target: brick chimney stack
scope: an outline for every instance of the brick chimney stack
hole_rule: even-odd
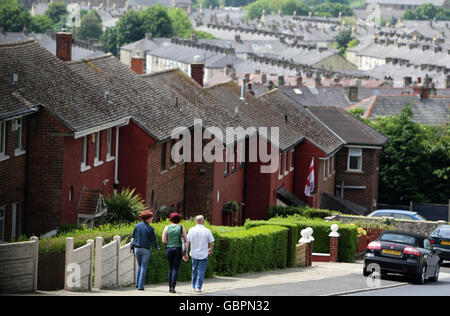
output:
[[[56,34],[56,56],[64,62],[71,61],[72,53],[72,33],[62,30]]]
[[[202,86],[203,86],[204,70],[205,64],[200,61],[201,57],[199,56],[195,56],[194,59],[194,63],[191,64],[191,78],[195,81]]]
[[[145,58],[140,56],[136,56],[138,55],[131,57],[131,70],[132,70],[139,75],[144,74]]]

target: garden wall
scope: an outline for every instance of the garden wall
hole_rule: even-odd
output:
[[[340,215],[335,215],[327,218],[327,219],[331,221],[339,221],[343,223],[353,223],[351,222],[365,223],[369,225],[376,223],[381,224],[388,224],[394,226],[396,230],[416,233],[428,236],[438,227],[447,223],[443,221],[432,222],[434,221],[413,221],[400,219],[388,218],[377,218],[356,216]]]

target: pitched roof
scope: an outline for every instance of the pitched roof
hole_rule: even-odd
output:
[[[38,109],[37,106],[28,101],[26,98],[24,98],[12,83],[13,79],[11,78],[11,83],[7,83],[0,77],[0,119],[10,118],[15,116],[22,115],[35,112]]]
[[[346,145],[356,145],[379,146],[386,145],[389,139],[371,127],[356,118],[344,110],[336,107],[329,106],[327,107],[309,107],[308,110],[326,125],[336,133],[339,137],[345,141]]]
[[[271,127],[275,127],[279,128],[279,148],[284,151],[295,145],[303,140],[304,136],[298,132],[293,124],[285,121],[284,117],[277,112],[268,104],[256,98],[246,91],[245,100],[241,100],[241,87],[232,81],[222,83],[205,89],[217,98],[216,99],[221,100],[226,107],[225,111],[230,115],[234,115],[236,108],[238,108],[238,116],[244,128],[254,127],[259,130],[259,128],[267,128],[268,134],[268,141],[270,141],[270,133]]]
[[[8,85],[12,80],[14,74],[18,74],[18,93],[31,104],[41,106],[63,123],[79,137],[88,132],[113,124],[119,124],[127,121],[129,116],[125,110],[108,102],[83,80],[83,78],[69,69],[66,64],[45,49],[33,39],[25,41],[0,44],[0,80],[2,80],[1,90],[11,89]]]
[[[394,115],[398,115],[406,105],[411,105],[413,116],[413,121],[423,124],[433,125],[437,125],[449,122],[450,112],[450,97],[446,96],[435,97],[419,100],[417,96],[398,96],[378,95],[362,101],[347,108],[350,109],[360,107],[365,109],[364,118],[372,119],[372,120],[379,116]]]
[[[274,112],[283,117],[287,117],[288,121],[293,125],[298,133],[323,150],[328,155],[333,153],[343,145],[343,141],[337,137],[334,133],[318,120],[308,111],[302,106],[297,104],[279,90],[275,90],[259,97],[259,99],[269,104]]]

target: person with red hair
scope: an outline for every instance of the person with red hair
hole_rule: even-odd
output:
[[[153,227],[149,225],[153,220],[153,213],[148,208],[141,213],[142,222],[137,224],[134,229],[132,235],[133,240],[134,238],[135,250],[135,256],[137,261],[136,282],[136,287],[140,290],[144,290],[145,281],[147,269],[151,254],[151,247],[154,246],[158,250],[160,249],[158,245],[157,241]]]
[[[165,227],[163,232],[162,239],[163,243],[166,244],[166,258],[168,259],[169,265],[168,279],[169,283],[169,293],[176,293],[175,289],[177,280],[178,274],[179,269],[183,255],[182,250],[182,243],[181,238],[182,236],[186,242],[187,236],[186,231],[183,225],[179,225],[182,215],[176,212],[175,212],[170,214],[169,218],[172,224]]]

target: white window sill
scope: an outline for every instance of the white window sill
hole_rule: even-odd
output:
[[[81,164],[81,170],[80,168],[81,172],[83,172],[87,171],[91,169],[91,167],[87,165]]]
[[[3,155],[5,154],[0,154],[0,162],[8,160],[10,157],[11,156]]]
[[[289,173],[289,171],[285,171],[284,175],[287,176]]]
[[[294,169],[295,168],[290,168],[290,172],[292,172]]]
[[[357,173],[362,174],[365,173],[361,170],[346,170],[347,173]]]
[[[283,179],[283,175],[279,175],[278,178],[279,180]]]
[[[110,162],[115,160],[115,157],[113,156],[108,156],[107,155],[106,162]]]
[[[94,161],[94,167],[97,167],[103,164],[104,162],[103,161],[95,160]]]
[[[16,149],[14,153],[15,158],[16,157],[21,156],[27,153],[25,152],[27,151],[20,149]]]

